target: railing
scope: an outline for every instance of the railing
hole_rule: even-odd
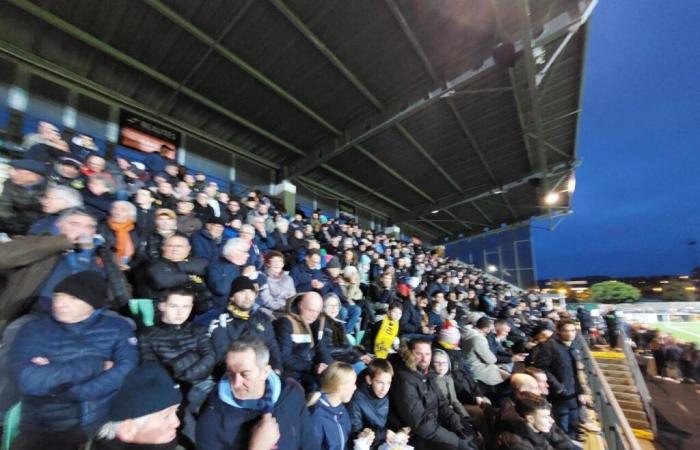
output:
[[[588,344],[582,344],[583,360],[590,388],[593,393],[593,398],[605,438],[608,450],[642,450],[631,428],[604,375],[590,352]]]
[[[622,348],[629,368],[638,391],[652,431],[656,436],[657,432],[655,413],[651,403],[651,397],[645,380],[640,368],[634,352],[629,344],[630,340],[623,327],[620,327],[621,331],[619,338],[622,343]]]

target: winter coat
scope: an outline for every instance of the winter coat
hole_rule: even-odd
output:
[[[440,377],[436,374],[430,378],[431,385],[441,394],[448,404],[460,417],[465,418],[470,416],[458,398],[456,391],[454,379],[452,375],[451,364],[449,357],[445,351],[440,349],[435,349],[434,353],[440,353],[448,358],[448,373]]]
[[[324,274],[318,269],[309,269],[305,262],[303,262],[296,265],[291,269],[290,274],[294,282],[296,291],[299,292],[305,292],[312,291],[311,284],[312,280],[324,281]]]
[[[32,224],[34,222],[43,216],[42,208],[40,200],[43,195],[46,188],[46,182],[42,181],[30,186],[22,186],[15,184],[9,179],[5,182],[0,199],[0,232],[4,232],[11,236],[18,235],[25,235]]]
[[[243,408],[233,397],[228,379],[224,377],[211,395],[197,422],[196,437],[197,448],[209,450],[247,450],[252,430],[263,414],[269,411]],[[277,445],[277,450],[310,450],[319,448],[315,441],[308,410],[306,407],[304,391],[298,383],[289,379],[283,381],[272,371],[267,381],[271,386],[273,405],[271,413],[278,423],[281,437]]]
[[[470,440],[465,431],[460,419],[436,390],[429,382],[427,375],[411,367],[415,364],[407,354],[408,361],[404,361],[398,357],[393,359],[392,364],[395,369],[395,375],[389,393],[390,399],[389,428],[398,429],[404,426],[410,427],[412,438],[411,442],[417,450],[432,449],[448,449],[455,450],[459,448],[460,440],[458,433],[466,436],[466,440]]]
[[[129,372],[138,365],[139,358],[136,338],[128,322],[122,318],[103,314],[103,310],[98,309],[86,320],[73,324],[60,323],[50,316],[29,322],[19,331],[11,348],[9,357],[11,374],[22,396],[22,415],[20,423],[20,431],[42,430],[61,431],[77,426],[86,431],[93,431],[106,421],[110,401]],[[49,359],[49,364],[39,366],[30,361],[38,355]],[[115,365],[105,372],[104,363],[109,360]]]
[[[348,342],[344,322],[325,316],[325,325],[324,336],[326,336],[328,348],[333,360],[346,362],[352,364],[358,361],[360,357],[364,355],[362,351]]]
[[[146,239],[155,229],[155,212],[156,208],[152,205],[149,209],[142,209],[139,205],[135,205],[137,209],[136,228],[138,231],[139,235]]]
[[[411,299],[406,299],[401,302],[403,306],[402,315],[400,321],[400,334],[413,333],[422,333],[422,326],[421,319],[422,315],[420,309],[409,300]]]
[[[311,325],[306,324],[299,315],[298,304],[302,297],[300,294],[288,301],[285,314],[274,322],[274,326],[283,366],[286,375],[300,380],[302,374],[311,374],[314,366],[320,363],[330,364],[333,360],[329,351],[326,337],[324,331],[326,318],[322,315]]]
[[[100,223],[104,222],[110,214],[112,204],[116,197],[111,193],[107,192],[100,195],[95,195],[87,188],[80,192],[82,193],[85,210],[87,211]]]
[[[181,325],[166,324],[161,322],[152,327],[146,328],[140,336],[139,341],[142,361],[153,361],[157,362],[167,369],[176,381],[192,384],[205,379],[211,374],[215,363],[215,355],[214,348],[210,340],[205,327],[188,322]]]
[[[467,361],[464,355],[460,349],[449,349],[443,346],[440,340],[436,339],[434,342],[434,349],[444,351],[450,359],[450,370],[454,383],[457,397],[461,403],[473,405],[477,404],[476,398],[485,396],[477,383],[474,379]]]
[[[512,362],[512,352],[503,346],[501,342],[497,340],[495,333],[490,333],[486,336],[491,352],[497,357],[497,364],[506,364]]]
[[[471,328],[467,328],[464,332],[461,345],[463,351],[466,356],[466,360],[475,379],[489,385],[496,385],[504,381],[497,366],[497,358],[490,350],[486,336],[478,330]]]
[[[232,282],[241,274],[243,268],[222,257],[212,263],[211,263],[207,271],[207,283],[212,293],[220,299],[228,299]]]
[[[387,423],[389,412],[389,396],[379,399],[373,392],[370,386],[363,379],[358,381],[359,386],[353,396],[351,401],[347,406],[351,424],[351,436],[350,440],[353,441],[362,430],[369,427],[375,434],[375,438],[372,444],[372,448],[376,448],[385,442],[387,431]]]
[[[310,407],[315,441],[319,448],[323,450],[345,450],[348,444],[348,440],[351,429],[350,419],[347,411],[345,407],[342,403],[336,406],[332,406],[328,401],[326,394],[322,394],[316,403]]]
[[[203,278],[206,276],[207,263],[206,259],[193,257],[184,261],[174,262],[164,258],[161,258],[151,264],[148,269],[148,276],[153,294],[153,298],[160,299],[164,291],[171,288],[179,287],[191,290],[195,293],[195,307],[198,311],[203,305],[202,304],[209,296],[209,292]],[[194,279],[190,276],[195,276]]]
[[[192,256],[204,258],[208,260],[210,264],[216,261],[220,258],[223,247],[226,241],[222,235],[218,242],[214,240],[209,232],[206,228],[202,228],[193,234],[190,240],[191,244],[191,254]]]
[[[533,366],[545,371],[548,381],[550,389],[549,400],[556,403],[563,402],[569,403],[573,406],[576,406],[576,396],[583,393],[577,372],[577,363],[580,359],[579,353],[575,346],[567,346],[556,337],[552,337],[547,341],[540,345],[540,349],[533,361]]]
[[[549,433],[537,433],[530,428],[522,417],[516,413],[514,404],[512,400],[508,400],[500,410],[496,422],[496,434],[497,432],[496,445],[498,450],[575,450],[578,448],[556,424],[553,425]]]
[[[193,215],[184,215],[178,214],[177,219],[177,231],[189,237],[199,230],[202,229],[203,225],[201,221]]]
[[[271,276],[269,269],[266,273],[267,279],[267,283],[260,289],[259,296],[262,306],[273,311],[283,311],[289,298],[293,297],[297,293],[294,285],[294,281],[288,273],[283,271],[279,277]]]
[[[211,324],[209,328],[209,333],[215,350],[217,363],[220,363],[224,361],[228,349],[231,344],[242,337],[254,337],[264,341],[270,353],[270,364],[273,369],[282,369],[280,354],[272,322],[267,314],[258,309],[255,309],[250,312],[250,317],[246,319],[235,317],[228,311],[221,314]]]

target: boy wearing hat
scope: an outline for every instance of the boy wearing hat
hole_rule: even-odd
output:
[[[223,363],[228,349],[233,342],[243,337],[250,337],[257,338],[263,341],[269,350],[272,369],[281,372],[282,366],[279,349],[271,319],[255,302],[257,291],[254,282],[246,276],[241,275],[234,279],[231,285],[228,304],[225,312],[221,314],[211,323],[209,331],[216,353],[217,363]]]
[[[88,436],[106,421],[110,402],[126,376],[138,363],[137,341],[128,322],[122,318],[104,314],[103,308],[107,297],[107,284],[99,272],[85,271],[68,276],[53,289],[52,315],[29,322],[20,329],[11,349],[9,357],[11,374],[22,397],[22,415],[20,421],[20,433],[13,448],[30,449],[45,449],[48,441],[53,449],[74,449],[87,440]]]
[[[179,387],[162,367],[152,362],[146,362],[129,373],[114,398],[109,409],[108,422],[101,427],[91,448],[95,450],[111,450],[126,449],[135,450],[156,448],[160,450],[175,449],[177,444],[177,429],[180,423],[176,412],[183,398]]]
[[[46,164],[40,161],[28,159],[12,161],[9,179],[5,183],[0,196],[0,233],[4,232],[10,235],[22,235],[26,234],[31,224],[42,216],[42,208],[40,200],[44,193],[46,186],[46,178],[47,168]]]

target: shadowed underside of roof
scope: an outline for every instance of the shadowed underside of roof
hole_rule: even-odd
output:
[[[227,149],[278,172],[278,176],[341,194],[358,206],[415,228],[429,238],[474,234],[548,212],[541,199],[545,191],[561,187],[576,165],[575,143],[580,103],[587,20],[595,0],[411,0],[241,1],[79,0],[70,1],[10,0],[0,4],[0,56],[45,68],[57,66],[53,72],[101,89],[129,107],[203,135]],[[557,211],[566,211],[571,200],[566,196]]]

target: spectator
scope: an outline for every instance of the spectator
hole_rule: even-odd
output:
[[[179,387],[161,367],[154,363],[145,363],[129,373],[114,398],[109,410],[108,422],[101,427],[89,448],[96,450],[133,450],[139,448],[157,448],[161,450],[175,450],[177,429],[180,423],[177,413],[182,397]]]
[[[526,392],[516,397],[514,409],[502,417],[501,422],[502,431],[498,433],[496,449],[501,450],[549,450],[554,449],[547,440],[547,436],[554,424],[552,417],[552,406],[537,394]]]
[[[20,433],[12,448],[31,449],[44,449],[49,441],[52,449],[73,449],[87,441],[89,436],[106,421],[109,403],[129,372],[138,364],[137,342],[129,325],[123,318],[106,315],[103,310],[107,293],[107,284],[98,272],[85,271],[70,275],[54,287],[52,315],[29,322],[19,331],[10,352],[10,365],[12,376],[22,396],[22,414],[20,422]]]
[[[213,385],[210,377],[216,361],[216,356],[206,328],[193,323],[189,319],[194,305],[194,293],[185,289],[176,287],[165,291],[158,307],[160,320],[155,326],[146,328],[140,335],[140,349],[142,360],[156,362],[165,368],[172,377],[180,384],[187,399],[184,406],[190,414],[197,414]]]
[[[344,324],[338,317],[341,307],[340,299],[333,293],[328,293],[324,298],[324,315],[326,319],[324,333],[327,337],[329,350],[334,360],[346,362],[353,365],[357,373],[361,372],[372,359],[371,356],[362,351],[362,347],[356,347],[349,342],[345,329]]]
[[[453,411],[435,388],[428,383],[428,373],[431,361],[431,341],[423,339],[412,339],[395,360],[396,374],[390,390],[390,427],[396,429],[406,426],[410,428],[412,435],[410,443],[418,450],[433,448],[448,449],[464,449],[477,450],[475,437],[471,428],[466,428],[458,415]]]
[[[321,379],[321,391],[313,393],[308,403],[310,408],[315,440],[320,449],[327,450],[343,450],[347,448],[351,427],[350,419],[344,404],[350,401],[356,389],[356,373],[350,364],[335,361],[323,373]],[[373,441],[374,435],[369,441]]]
[[[29,229],[27,234],[32,235],[39,235],[56,234],[55,222],[62,213],[73,208],[82,208],[83,204],[81,194],[76,190],[69,187],[58,185],[49,185],[41,201],[43,216],[34,222]]]
[[[239,238],[234,238],[228,240],[222,250],[222,257],[210,265],[207,275],[208,284],[213,294],[218,297],[219,303],[225,304],[229,294],[231,285],[236,278],[241,275],[251,277],[256,272],[254,267],[247,265],[249,254],[249,247],[247,242]]]
[[[269,351],[262,341],[245,337],[234,342],[228,350],[226,357],[227,372],[210,397],[208,404],[201,414],[197,427],[197,448],[209,450],[237,450],[252,449],[271,450],[276,445],[278,450],[309,450],[319,448],[315,440],[304,398],[304,392],[298,383],[290,379],[281,379],[272,369],[269,364]],[[270,431],[256,437],[262,441],[264,436],[270,440],[265,442],[258,441],[253,445],[253,431],[264,426]]]
[[[435,376],[430,378],[430,382],[447,402],[450,408],[464,421],[468,423],[470,418],[469,414],[458,398],[456,391],[455,384],[451,370],[451,362],[449,356],[444,350],[434,348],[432,358],[432,366]]]
[[[316,390],[318,383],[317,377],[328,367],[332,360],[327,344],[327,338],[323,332],[325,328],[325,318],[321,314],[323,306],[323,301],[320,295],[314,292],[306,292],[293,297],[288,303],[285,314],[278,318],[274,323],[275,330],[284,370],[284,376],[293,378],[301,383],[307,392]]]
[[[177,207],[177,199],[175,196],[174,189],[172,184],[166,180],[161,180],[160,177],[156,177],[157,188],[155,194],[155,201],[156,205],[160,208],[166,208],[174,211]]]
[[[171,153],[173,150],[169,147],[165,145],[162,145],[159,151],[150,153],[148,155],[143,161],[147,171],[151,174],[156,174],[164,170]]]
[[[370,349],[377,358],[386,359],[388,355],[397,352],[399,345],[399,340],[398,336],[401,334],[400,321],[402,314],[402,305],[398,302],[392,302],[387,309],[387,314],[379,321],[373,324],[363,337],[363,344],[366,348]]]
[[[142,242],[137,230],[135,222],[137,213],[136,207],[131,202],[119,200],[112,203],[110,215],[105,224],[100,227],[101,233],[105,239],[109,248],[114,250],[115,261],[119,268],[124,271],[139,266],[142,255],[145,250],[142,246]]]
[[[209,197],[206,192],[201,191],[196,193],[194,208],[194,213],[195,217],[201,221],[202,223],[206,223],[211,217],[215,216],[213,208],[209,205]]]
[[[96,173],[88,176],[86,187],[82,192],[84,205],[87,211],[97,219],[98,223],[104,223],[111,210],[111,205],[115,198],[113,193],[114,187],[111,178],[101,173]]]
[[[270,354],[270,366],[280,374],[282,367],[279,350],[271,320],[255,303],[256,293],[256,287],[250,279],[244,276],[239,276],[233,280],[230,288],[229,299],[227,310],[211,323],[209,331],[216,352],[217,362],[223,362],[228,348],[234,342],[244,337],[254,337],[264,342]]]
[[[298,264],[293,267],[290,274],[295,284],[295,288],[297,292],[301,292],[314,291],[319,292],[324,288],[323,275],[319,269],[321,261],[321,255],[319,251],[315,249],[311,249],[306,254],[303,264]]]
[[[259,294],[262,306],[266,309],[273,313],[279,314],[283,312],[288,299],[296,295],[296,290],[294,285],[294,281],[288,273],[283,270],[285,263],[284,256],[281,252],[273,250],[269,252],[265,255],[266,264],[267,268],[265,274],[268,282],[262,287]]]
[[[550,390],[548,398],[552,404],[553,415],[559,427],[574,439],[579,438],[579,410],[582,405],[590,404],[590,399],[580,382],[579,365],[580,358],[577,348],[573,345],[576,335],[576,328],[574,322],[569,319],[561,319],[557,325],[557,337],[553,336],[544,344],[534,360],[534,366],[542,370],[546,373]]]
[[[146,256],[152,261],[157,260],[161,255],[161,251],[165,240],[174,235],[177,231],[176,215],[174,211],[164,208],[158,208],[155,213],[155,229],[148,238],[146,242]]]
[[[201,221],[194,215],[194,204],[189,198],[179,198],[177,205],[177,231],[189,237],[191,237],[198,231],[202,229],[203,225]]]
[[[219,217],[211,216],[205,225],[205,228],[199,230],[193,234],[191,238],[192,252],[193,256],[201,257],[207,259],[210,264],[218,260],[221,256],[221,252],[225,243],[223,236],[224,228],[223,222]]]
[[[70,187],[74,189],[80,190],[85,187],[85,179],[81,172],[82,164],[80,161],[70,156],[60,156],[53,164],[49,179],[53,184]]]
[[[12,161],[9,178],[4,184],[0,198],[0,233],[4,232],[11,236],[26,234],[32,223],[41,217],[42,213],[41,199],[46,189],[46,165],[39,161],[27,159]]]
[[[590,313],[585,307],[579,306],[577,309],[577,318],[579,321],[581,329],[581,332],[584,338],[588,338],[589,332],[591,328],[594,328],[594,323]]]
[[[156,210],[154,206],[154,199],[151,191],[145,188],[141,188],[136,191],[134,199],[137,209],[136,228],[140,236],[147,237],[155,230],[155,216]]]
[[[481,389],[491,401],[494,405],[499,406],[505,395],[507,395],[507,385],[503,381],[508,378],[508,373],[500,369],[497,365],[497,358],[490,350],[486,336],[490,332],[491,326],[490,320],[486,317],[482,317],[476,321],[475,327],[466,330],[463,339],[463,349],[467,357],[467,361],[474,377]]]

